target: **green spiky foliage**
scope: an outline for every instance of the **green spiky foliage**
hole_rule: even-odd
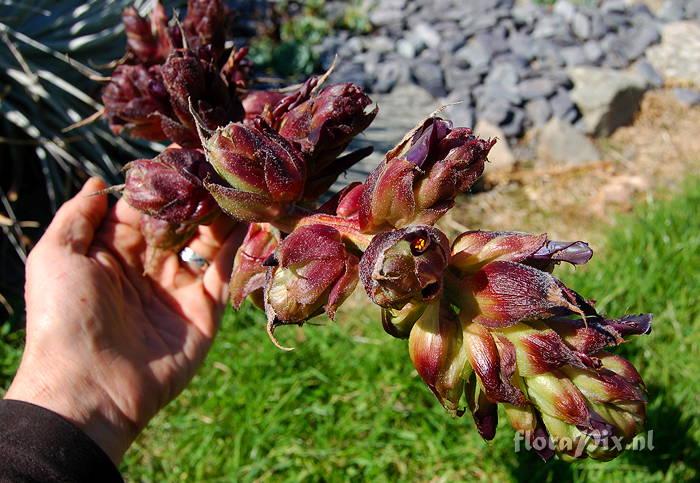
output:
[[[116,137],[103,122],[89,122],[102,107],[98,100],[103,72],[109,72],[109,64],[124,54],[124,40],[121,11],[131,4],[142,10],[149,10],[148,0],[33,0],[0,0],[0,224],[3,234],[0,244],[0,294],[11,300],[21,297],[23,264],[30,246],[60,204],[89,176],[99,176],[109,181],[115,181],[123,163],[147,152],[150,146]]]

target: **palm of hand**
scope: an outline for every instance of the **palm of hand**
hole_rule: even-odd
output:
[[[26,391],[34,391],[33,398],[50,399],[45,406],[83,425],[104,431],[105,419],[110,432],[128,435],[118,448],[105,448],[110,455],[120,455],[153,415],[182,390],[193,376],[211,345],[227,296],[226,289],[234,252],[243,233],[232,232],[233,224],[223,218],[210,227],[202,227],[190,246],[213,263],[205,271],[197,273],[181,264],[176,254],[164,256],[148,276],[144,276],[145,242],[139,230],[139,214],[121,201],[104,217],[107,209],[104,197],[85,198],[85,194],[99,190],[101,186],[92,181],[58,213],[43,239],[32,252],[27,269],[27,343],[24,357],[16,381],[33,380],[32,388],[13,383],[6,397],[28,400]],[[57,394],[75,393],[87,395],[80,405]],[[100,443],[100,435],[90,435]]]

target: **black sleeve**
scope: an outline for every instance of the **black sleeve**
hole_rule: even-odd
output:
[[[123,482],[118,470],[100,447],[78,428],[57,414],[33,404],[11,400],[0,400],[0,482]]]

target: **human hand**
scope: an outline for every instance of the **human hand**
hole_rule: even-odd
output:
[[[186,387],[209,350],[228,297],[228,282],[236,249],[243,237],[244,227],[221,215],[212,225],[200,227],[189,247],[212,263],[205,270],[195,271],[180,262],[177,253],[164,257],[144,275],[146,245],[139,229],[140,214],[121,200],[108,211],[106,195],[87,196],[106,187],[102,181],[91,178],[78,194],[61,208],[28,258],[25,295],[27,314],[26,346],[20,366],[5,398],[26,401],[56,412],[80,427],[118,464],[129,445],[155,414]]]

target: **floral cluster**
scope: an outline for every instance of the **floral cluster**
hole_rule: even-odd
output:
[[[468,410],[485,440],[495,436],[499,403],[514,429],[530,439],[547,435],[553,440],[584,441],[584,453],[555,445],[559,456],[612,459],[621,449],[605,444],[611,435],[629,441],[645,427],[646,389],[633,365],[606,350],[630,336],[650,332],[650,314],[611,319],[599,314],[593,304],[551,275],[557,263],[585,264],[593,254],[587,243],[552,241],[545,235],[511,232],[467,231],[452,241],[434,225],[480,177],[494,140],[487,140],[434,114],[419,123],[391,150],[363,183],[353,183],[321,205],[318,200],[344,171],[370,153],[371,147],[345,153],[350,142],[370,125],[378,110],[360,87],[350,84],[325,85],[326,76],[313,77],[301,85],[283,91],[255,89],[245,50],[226,47],[230,13],[220,0],[189,0],[185,19],[168,21],[162,6],[157,4],[148,20],[131,8],[124,13],[128,52],[103,93],[106,117],[114,133],[175,143],[153,159],[136,160],[126,165],[123,198],[143,214],[142,230],[152,250],[180,250],[200,225],[225,215],[249,224],[248,232],[235,257],[230,285],[231,303],[237,309],[247,298],[266,312],[269,336],[281,325],[300,324],[325,313],[331,319],[360,282],[370,300],[381,307],[383,328],[390,336],[408,339],[410,358],[422,379],[449,413],[460,416]],[[545,460],[553,455],[549,448],[540,453]]]

